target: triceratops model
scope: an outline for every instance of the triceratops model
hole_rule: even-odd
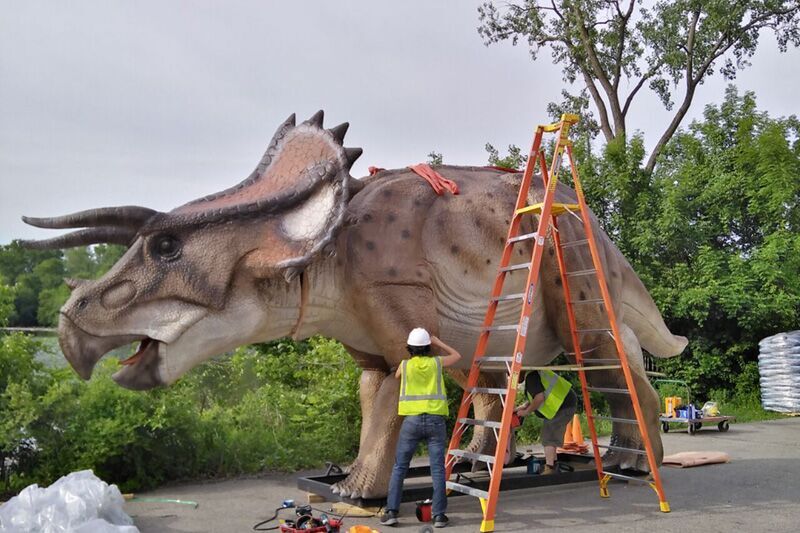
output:
[[[437,171],[457,182],[461,194],[438,196],[425,181],[408,169],[387,170],[357,181],[348,172],[362,151],[341,146],[348,124],[325,130],[322,111],[297,126],[293,115],[281,125],[253,174],[236,186],[163,213],[140,207],[99,208],[56,218],[23,218],[27,223],[44,228],[84,228],[53,239],[25,243],[34,248],[62,248],[101,242],[128,245],[127,253],[99,280],[67,280],[73,294],[61,310],[59,329],[61,349],[78,375],[88,380],[98,360],[112,349],[139,340],[139,349],[114,376],[117,383],[130,389],[147,389],[171,383],[203,361],[241,345],[289,336],[303,338],[319,334],[340,340],[362,368],[360,387],[362,422],[359,455],[335,490],[351,497],[377,497],[386,493],[400,421],[397,411],[399,381],[388,371],[406,357],[405,338],[410,329],[421,325],[466,355],[452,375],[463,384],[480,328],[522,176],[482,167],[440,166]],[[663,457],[658,424],[659,400],[644,375],[641,347],[659,358],[680,354],[687,340],[671,334],[649,294],[629,264],[593,219],[602,261],[656,456]],[[544,256],[524,365],[546,365],[560,353],[573,351],[552,241]],[[589,358],[617,357],[608,337],[586,335],[581,345]],[[641,438],[636,426],[614,423],[613,438],[620,447],[641,449]],[[648,470],[645,456],[612,451],[603,463]],[[495,397],[477,397],[475,418],[499,420],[500,406]],[[572,270],[592,268],[588,247],[566,248],[566,260]],[[576,306],[581,328],[605,322],[599,305]],[[602,387],[625,386],[620,371],[598,371],[590,374],[591,384]],[[493,454],[494,435],[478,426],[469,449]],[[515,336],[495,333],[486,353],[510,354]],[[571,293],[582,299],[597,299],[596,284],[575,276]],[[563,242],[583,238],[579,221],[566,217],[559,226]],[[607,397],[614,417],[635,419],[629,399]],[[504,303],[498,310],[497,323],[512,323],[519,317],[519,303]],[[526,274],[509,272],[508,292],[522,292]],[[557,190],[556,202],[575,203],[574,191],[563,185]],[[530,241],[516,245],[520,260],[530,257]],[[542,188],[537,180],[530,203],[541,200]],[[533,232],[535,221],[530,216],[522,230]]]

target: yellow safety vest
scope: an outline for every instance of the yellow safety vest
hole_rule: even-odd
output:
[[[401,386],[398,409],[398,414],[402,416],[425,414],[448,416],[448,408],[440,357],[416,356],[402,362]]]
[[[552,371],[548,370],[538,370],[539,376],[544,389],[544,401],[541,406],[536,411],[547,419],[552,419],[556,414],[569,393],[571,386],[569,382]]]

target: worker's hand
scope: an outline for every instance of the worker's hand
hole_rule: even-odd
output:
[[[439,338],[434,335],[430,335],[431,343],[434,346],[439,346],[441,347],[443,343],[442,342]]]

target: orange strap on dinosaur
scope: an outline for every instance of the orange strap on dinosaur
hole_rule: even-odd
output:
[[[459,189],[456,183],[444,177],[433,169],[430,165],[423,163],[407,167],[427,181],[437,195],[443,195],[445,190],[446,190],[455,195],[459,195]]]

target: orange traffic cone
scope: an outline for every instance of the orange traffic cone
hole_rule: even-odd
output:
[[[568,449],[574,444],[573,437],[572,423],[570,421],[566,427],[566,428],[563,440],[563,448]]]
[[[583,435],[579,415],[575,414],[571,425],[572,427],[572,439],[574,443],[578,446],[586,446]]]

